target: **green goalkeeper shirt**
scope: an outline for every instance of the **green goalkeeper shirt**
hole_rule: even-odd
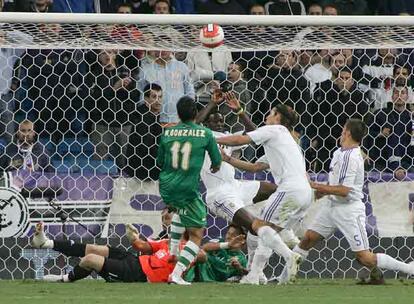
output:
[[[240,250],[220,249],[221,250],[211,251],[207,252],[207,261],[204,263],[197,263],[186,273],[185,278],[187,281],[210,282],[221,282],[225,281],[231,277],[241,275],[240,271],[231,266],[231,258],[236,257],[242,266],[245,268],[247,264],[247,261],[244,253]]]
[[[200,176],[200,172],[203,165],[206,152],[209,153],[213,167],[218,167],[221,163],[221,155],[214,137],[210,129],[201,126],[191,122],[181,123],[173,127],[167,128],[161,138],[157,158],[157,163],[161,170],[159,178],[159,182],[160,194],[165,203],[181,207],[191,201],[200,196],[199,190]]]

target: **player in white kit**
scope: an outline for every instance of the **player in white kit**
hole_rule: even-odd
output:
[[[389,270],[400,271],[409,274],[414,274],[414,266],[413,262],[406,264],[395,259],[383,253],[374,254],[369,249],[369,244],[365,227],[366,216],[365,211],[365,206],[362,201],[363,195],[364,173],[364,163],[360,147],[360,143],[367,132],[367,127],[363,121],[355,119],[349,119],[343,128],[340,140],[341,148],[335,151],[330,165],[329,180],[329,185],[315,183],[311,183],[312,188],[315,189],[315,198],[327,197],[306,233],[303,240],[293,250],[302,255],[303,259],[306,259],[308,252],[319,240],[330,237],[337,228],[343,233],[356,257],[361,264],[371,269],[376,267]]]
[[[229,146],[236,146],[253,143],[262,144],[273,176],[277,177],[279,181],[277,191],[270,196],[262,212],[261,220],[274,224],[278,230],[289,229],[301,219],[311,203],[312,193],[308,180],[305,167],[305,163],[302,151],[290,133],[298,120],[297,114],[291,109],[283,104],[272,109],[266,120],[266,125],[244,135],[237,135],[218,138],[216,143]],[[257,284],[258,278],[271,254],[270,248],[283,257],[289,270],[288,280],[295,280],[292,274],[292,257],[298,264],[297,256],[282,242],[278,232],[267,226],[258,228],[259,243],[250,272],[244,283]],[[293,272],[297,273],[297,267]]]

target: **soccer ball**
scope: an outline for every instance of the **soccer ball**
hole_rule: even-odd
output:
[[[224,32],[221,26],[220,26],[216,24],[209,24],[205,26],[200,30],[200,40],[204,47],[213,48],[220,46],[224,43]]]

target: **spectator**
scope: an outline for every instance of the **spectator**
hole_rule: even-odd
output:
[[[153,13],[153,10],[155,3],[156,0],[130,0],[129,3],[130,3],[132,8],[132,12],[135,14],[149,14]]]
[[[95,12],[100,14],[101,13],[112,13],[116,12],[118,7],[123,4],[126,4],[126,0],[97,0],[99,1],[94,0],[95,7]]]
[[[307,69],[304,75],[306,79],[310,82],[310,90],[312,94],[316,87],[316,85],[337,76],[339,69],[345,66],[346,62],[345,61],[345,56],[340,52],[336,52],[322,57],[321,62],[313,65]]]
[[[4,139],[6,142],[10,142],[14,133],[16,132],[16,125],[13,120],[13,117],[15,109],[15,91],[18,87],[18,79],[14,77],[15,66],[19,61],[20,57],[24,54],[24,50],[12,48],[1,48],[0,51],[0,116],[0,137]],[[5,30],[0,32],[0,43],[4,43],[8,41],[12,41],[23,44],[32,42],[32,37],[17,30]]]
[[[234,0],[198,0],[196,4],[196,9],[198,14],[223,14],[223,12],[230,15],[241,15],[246,14],[246,10],[238,1]]]
[[[172,12],[172,10],[171,5],[169,0],[157,0],[155,3],[153,10],[153,13],[156,14],[171,14]]]
[[[171,51],[148,51],[147,56],[142,60],[139,78],[140,80],[139,87],[142,92],[148,83],[156,83],[163,88],[163,105],[160,117],[160,122],[164,124],[176,123],[179,121],[176,110],[176,104],[181,97],[186,95],[194,98],[195,96],[194,88],[190,76],[190,72],[186,64],[175,59]],[[170,38],[166,37],[164,38],[167,40]]]
[[[259,106],[260,111],[259,112],[265,115],[276,105],[281,103],[290,105],[301,117],[301,126],[300,130],[303,132],[309,120],[306,114],[306,110],[311,98],[309,88],[309,84],[302,71],[298,62],[298,57],[295,51],[280,51],[276,58],[275,62],[276,63],[270,66],[266,77],[262,82],[263,88],[267,88],[266,95],[266,102],[261,102]]]
[[[337,14],[334,15],[339,15],[339,13],[343,15],[365,15],[367,12],[367,8],[368,8],[366,0],[324,0],[319,3],[325,8],[329,6],[336,8]],[[325,15],[329,15],[331,14],[327,14]]]
[[[243,108],[248,112],[250,112],[251,106],[251,95],[247,87],[247,83],[244,79],[245,64],[241,61],[233,62],[228,66],[227,80],[221,84],[221,88],[223,92],[231,91],[235,92],[237,97],[241,102]],[[231,133],[234,133],[238,131],[244,130],[243,124],[239,122],[239,118],[226,103],[221,103],[219,107],[219,112],[224,116],[226,129]]]
[[[252,5],[251,5],[249,10],[249,14],[252,15],[266,15],[265,7],[263,5],[256,3]]]
[[[323,15],[330,16],[335,16],[339,15],[339,11],[337,7],[333,4],[328,4],[323,7]]]
[[[45,13],[53,11],[53,3],[49,0],[34,0],[36,1],[31,1],[27,7],[25,7],[26,11],[30,12],[34,12]]]
[[[128,138],[132,131],[132,129],[135,106],[139,99],[139,93],[136,87],[136,82],[129,69],[123,66],[117,66],[116,61],[116,55],[115,51],[104,50],[98,54],[98,63],[93,66],[91,71],[88,76],[88,83],[91,88],[91,98],[89,102],[90,117],[94,123],[94,128],[90,137],[92,142],[96,145],[96,153],[95,158],[106,159],[115,158],[118,168],[123,169],[126,164],[126,156],[128,145]]]
[[[159,173],[159,169],[156,165],[156,158],[158,145],[160,136],[162,133],[162,128],[159,121],[159,117],[162,107],[163,92],[161,87],[154,83],[149,83],[144,89],[144,103],[143,103],[137,107],[137,116],[133,118],[134,124],[134,131],[130,138],[132,153],[129,153],[128,170],[127,172],[132,176],[134,176],[143,182],[146,181],[151,182],[158,180]],[[145,193],[152,193],[150,192],[142,192]]]
[[[68,13],[93,13],[95,12],[94,5],[94,0],[53,0],[53,11],[55,12]]]
[[[41,143],[37,141],[33,123],[29,120],[25,120],[19,124],[19,128],[14,137],[13,141],[7,146],[5,154],[2,155],[0,159],[0,170],[3,171],[22,169],[29,171],[48,171],[50,168],[50,163],[49,154],[46,148]]]
[[[373,109],[376,110],[384,106],[382,97],[384,90],[390,90],[393,74],[393,69],[396,61],[396,57],[398,53],[398,49],[379,49],[376,56],[370,60],[368,64],[364,65],[362,69],[363,73],[363,77],[360,82],[359,88],[364,91],[368,91],[371,96],[371,99],[375,101]]]
[[[304,5],[302,1],[300,0],[288,0],[290,1],[282,0],[276,0],[274,1],[270,1],[265,4],[266,13],[269,15],[306,15],[306,10]]]
[[[322,8],[319,4],[315,3],[314,3],[310,5],[308,9],[308,15],[314,15],[318,16],[322,15]]]
[[[410,145],[412,137],[413,126],[412,113],[407,109],[408,93],[408,87],[394,87],[392,91],[392,103],[388,108],[379,110],[375,113],[370,125],[368,137],[365,144],[369,153],[369,157],[374,163],[374,167],[380,170],[386,170],[394,172],[399,179],[404,178],[407,170],[413,171],[414,146]]]
[[[331,153],[337,146],[337,141],[342,131],[342,127],[349,118],[365,119],[368,114],[368,106],[365,102],[363,93],[357,89],[357,84],[353,78],[352,71],[347,67],[343,67],[339,72],[337,76],[333,76],[331,80],[327,80],[321,83],[315,91],[313,101],[309,108],[313,123],[308,126],[307,132],[311,140],[311,148],[308,153],[307,157],[311,170],[318,171],[322,169],[328,172],[328,162]],[[316,159],[310,159],[309,156],[314,148],[316,151]]]

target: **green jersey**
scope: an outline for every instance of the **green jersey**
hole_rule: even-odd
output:
[[[236,257],[242,266],[245,268],[247,264],[247,261],[244,253],[240,250],[221,249],[221,250],[207,252],[207,261],[204,263],[196,263],[187,273],[185,277],[186,281],[209,282],[222,282],[232,277],[241,275],[240,271],[231,266],[231,258]]]
[[[166,204],[172,205],[178,207],[182,207],[190,201],[200,197],[199,189],[200,177],[200,172],[203,165],[206,152],[209,154],[213,167],[218,167],[221,162],[221,155],[214,137],[212,133],[209,129],[193,123],[181,123],[177,125],[166,129],[161,139],[158,151],[157,163],[161,169],[159,180],[160,195]]]

